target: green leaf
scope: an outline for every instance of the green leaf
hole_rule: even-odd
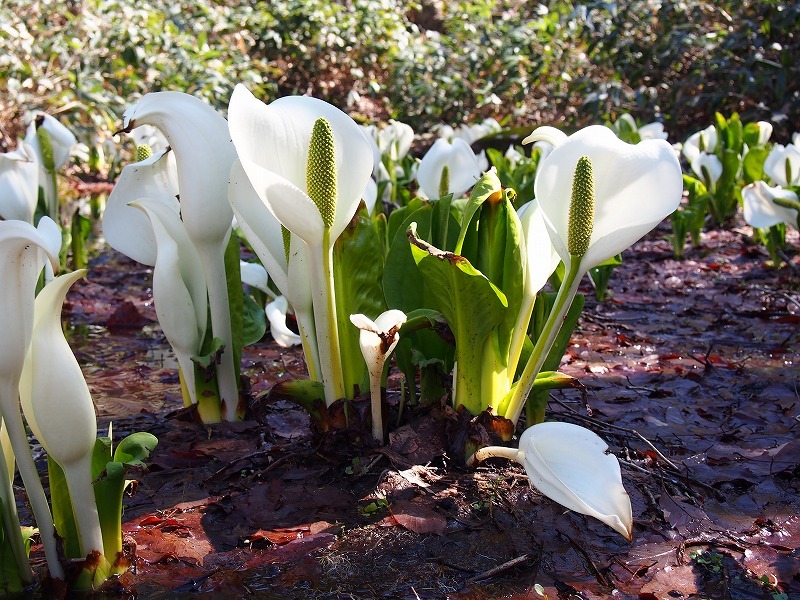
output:
[[[745,185],[764,179],[764,163],[769,153],[769,149],[764,145],[759,147],[751,147],[745,156],[743,162],[743,176]]]
[[[147,432],[136,432],[129,435],[120,442],[114,452],[113,461],[128,466],[144,466],[144,462],[149,456],[158,443],[158,439],[153,435]]]
[[[266,317],[264,309],[249,294],[243,294],[243,316],[242,339],[243,346],[247,346],[256,343],[262,339],[266,331]]]
[[[463,257],[452,253],[440,250],[424,242],[417,237],[413,224],[408,232],[411,252],[429,291],[435,309],[443,314],[456,338],[456,360],[458,365],[455,384],[456,406],[463,405],[473,414],[478,414],[489,404],[481,399],[481,360],[484,341],[495,326],[503,319],[507,303],[505,295]]]
[[[353,398],[355,386],[362,390],[368,389],[368,373],[359,344],[360,331],[350,322],[350,314],[364,314],[373,320],[385,310],[381,281],[383,274],[383,254],[380,237],[370,218],[364,213],[358,213],[337,240],[334,246],[334,278],[340,350],[346,397]]]
[[[62,540],[62,546],[65,557],[70,558],[82,558],[81,554],[77,527],[74,517],[72,505],[63,469],[48,455],[48,477],[53,520],[58,535]]]
[[[85,216],[81,215],[77,208],[73,215],[71,223],[71,236],[72,266],[73,270],[85,268],[88,264],[88,251],[87,244],[92,228],[92,223],[91,219]]]
[[[232,341],[233,348],[228,349],[233,355],[233,363],[238,375],[240,369],[243,344],[243,330],[244,294],[241,280],[239,240],[235,231],[231,231],[230,237],[225,252],[224,259],[229,305]]]

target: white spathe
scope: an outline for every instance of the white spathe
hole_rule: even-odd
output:
[[[439,198],[442,176],[445,166],[448,171],[448,186],[447,193],[452,193],[455,199],[460,197],[473,187],[482,174],[480,161],[466,141],[456,138],[451,142],[439,137],[423,157],[419,165],[416,176],[418,184],[423,194],[432,199]]]
[[[779,144],[774,146],[769,153],[764,163],[764,173],[776,184],[782,187],[787,187],[800,185],[800,148],[793,144],[784,146]]]
[[[284,296],[277,296],[275,300],[267,304],[265,310],[266,316],[270,324],[270,330],[274,340],[279,346],[287,348],[302,343],[301,336],[293,332],[287,325],[288,302]]]
[[[517,461],[523,465],[533,487],[552,500],[573,511],[596,518],[620,533],[628,540],[632,539],[632,511],[630,499],[622,484],[619,462],[613,454],[607,452],[609,446],[592,431],[574,424],[562,422],[545,422],[527,428],[520,439]]]
[[[723,165],[720,159],[714,154],[709,154],[705,152],[700,152],[691,163],[691,167],[693,171],[705,184],[710,190],[713,190],[723,173]]]
[[[130,204],[142,199],[151,199],[161,203],[177,216],[181,214],[181,205],[178,200],[179,192],[177,167],[174,154],[166,149],[142,161],[126,165],[122,170],[116,184],[108,197],[102,220],[103,233],[106,240],[111,247],[139,263],[152,266],[156,263],[157,247],[156,240],[150,220],[145,212]]]
[[[97,437],[96,418],[92,398],[80,367],[64,336],[61,323],[61,311],[65,296],[72,284],[87,273],[84,269],[57,277],[44,287],[36,298],[32,340],[26,358],[20,382],[20,399],[25,416],[32,431],[49,455],[62,466],[73,463],[92,451]]]
[[[798,202],[798,196],[794,191],[782,188],[778,186],[771,187],[763,181],[757,181],[742,188],[743,208],[743,215],[745,220],[750,226],[758,228],[768,228],[781,223],[786,223],[794,228],[798,228],[799,212],[788,207],[779,205],[774,202],[775,198]]]
[[[229,122],[230,132],[244,170],[257,194],[281,224],[307,242],[322,237],[323,223],[317,207],[306,192],[307,161],[313,127],[318,118],[325,118],[331,126],[334,138],[338,193],[331,233],[331,240],[337,239],[355,213],[373,168],[373,154],[365,133],[347,114],[322,100],[303,96],[283,97],[267,105],[255,98],[242,84],[236,86],[229,103]]]
[[[542,163],[535,184],[535,196],[543,212],[546,226],[554,246],[567,266],[572,263],[567,247],[569,209],[576,166],[582,155],[589,158],[593,167],[595,197],[594,220],[589,247],[580,264],[580,273],[585,272],[626,249],[650,231],[677,208],[681,199],[683,187],[681,168],[670,144],[663,140],[648,140],[634,145],[623,142],[606,126],[589,126],[568,137],[550,127],[535,130],[523,143],[544,139],[556,147]]]
[[[0,154],[0,218],[7,220],[19,220],[33,223],[38,197],[38,185],[39,169],[34,151],[31,147],[22,140],[15,151]]]
[[[381,377],[385,361],[394,349],[399,340],[399,328],[407,319],[406,314],[396,309],[390,309],[378,316],[374,321],[362,314],[355,314],[350,316],[350,320],[360,331],[359,343],[371,376]]]
[[[718,138],[716,129],[714,125],[710,126],[689,136],[682,146],[682,151],[687,161],[691,164],[700,152],[705,152],[710,154],[715,152]]]

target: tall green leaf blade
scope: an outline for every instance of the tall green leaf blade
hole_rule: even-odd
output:
[[[412,242],[410,247],[412,255],[427,286],[434,309],[438,310],[443,314],[456,338],[457,380],[455,384],[457,405],[463,405],[475,415],[485,408],[481,395],[481,358],[484,341],[493,329],[503,318],[507,303],[504,294],[462,256],[439,250],[426,244],[421,248],[412,228],[408,234]]]
[[[385,310],[381,281],[383,274],[383,252],[380,237],[370,218],[364,214],[357,214],[335,243],[334,250],[334,277],[339,338],[346,397],[352,398],[356,384],[363,391],[368,386],[368,374],[359,343],[359,331],[349,320],[351,314],[363,314],[373,319]]]

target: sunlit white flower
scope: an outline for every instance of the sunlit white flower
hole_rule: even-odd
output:
[[[800,185],[800,148],[793,144],[785,146],[777,144],[771,149],[764,163],[764,172],[773,182],[782,187],[788,187]]]
[[[715,189],[716,185],[723,173],[723,165],[719,158],[715,155],[704,152],[700,152],[691,163],[691,167],[693,171],[705,184],[711,190]]]
[[[0,155],[0,218],[7,220],[19,220],[33,223],[38,197],[38,185],[39,169],[33,149],[24,142],[20,142],[18,149]]]
[[[381,407],[381,384],[385,362],[391,354],[399,341],[399,330],[407,318],[403,311],[392,309],[382,313],[373,321],[362,314],[355,314],[350,316],[350,320],[360,331],[359,344],[369,371],[372,411],[373,436],[377,441],[383,442],[383,425]]]
[[[683,144],[682,151],[687,160],[690,164],[696,159],[700,152],[704,152],[710,154],[715,152],[717,144],[717,132],[715,126],[711,125],[705,129],[692,134]]]
[[[432,146],[423,157],[419,165],[416,176],[421,191],[426,197],[434,199],[441,196],[441,192],[452,193],[455,198],[460,197],[475,185],[482,172],[480,161],[468,144],[460,139],[454,139],[452,143],[442,138],[436,140]]]
[[[780,186],[770,187],[763,181],[757,181],[742,188],[743,208],[743,215],[745,220],[750,226],[758,228],[768,228],[781,223],[786,223],[796,229],[800,228],[800,206],[797,194],[791,190],[781,188]],[[786,204],[796,203],[797,208],[792,208]],[[775,202],[784,201],[783,205]]]
[[[267,318],[270,324],[270,330],[273,338],[279,346],[287,348],[292,346],[301,344],[302,341],[301,336],[293,332],[287,325],[288,302],[284,296],[277,296],[274,301],[268,303],[265,310]]]

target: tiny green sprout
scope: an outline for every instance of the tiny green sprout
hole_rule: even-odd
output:
[[[335,149],[333,133],[330,123],[324,118],[319,118],[315,121],[310,142],[307,162],[306,177],[308,195],[316,204],[326,228],[330,228],[333,224],[335,216],[337,196],[337,179]]]
[[[569,253],[573,256],[582,257],[587,251],[590,244],[594,220],[594,209],[595,201],[594,184],[591,160],[586,156],[582,156],[578,161],[574,175],[571,202],[569,210],[567,240]]]
[[[144,144],[136,146],[135,157],[135,162],[140,162],[145,160],[153,155],[152,149],[148,144]]]

